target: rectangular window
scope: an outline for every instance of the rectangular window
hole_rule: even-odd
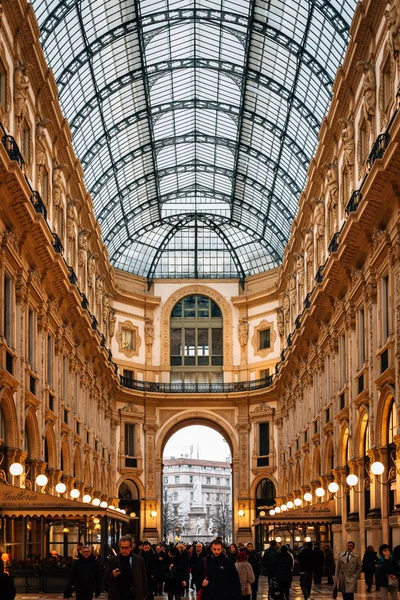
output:
[[[53,341],[52,337],[48,334],[47,343],[47,382],[49,387],[52,388],[53,384],[53,376],[52,378],[53,372]]]
[[[359,364],[358,371],[362,368],[365,361],[366,352],[365,347],[366,338],[365,333],[365,316],[364,309],[360,309],[358,315],[359,313],[358,325],[359,323]]]
[[[124,429],[125,433],[125,455],[131,457],[136,457],[136,450],[135,445],[136,447],[135,432],[135,424],[129,424],[125,423]]]
[[[268,377],[269,377],[270,373],[270,369],[263,369],[265,370],[261,370],[259,376],[260,379],[264,379]]]
[[[326,355],[325,360],[325,383],[326,397],[322,399],[326,402],[329,401],[331,394],[331,381],[330,370],[331,362],[330,355]]]
[[[389,300],[389,280],[388,275],[382,279],[382,326],[383,330],[382,333],[383,335],[382,344],[385,344],[390,332],[390,322],[389,317],[390,313]]]
[[[132,370],[124,369],[123,370],[123,376],[125,380],[129,383],[129,382],[133,382],[134,377],[134,373]]]
[[[164,484],[168,484],[168,478],[166,475],[164,478]]]
[[[220,478],[216,478],[216,485],[221,485],[221,481]]]
[[[189,483],[193,483],[193,476],[189,476]]]
[[[346,381],[346,339],[344,334],[340,336],[340,345],[339,349],[340,357],[340,386],[343,387]]]
[[[259,457],[257,461],[258,466],[269,466],[270,441],[270,422],[265,422],[263,423],[259,423],[258,427],[259,429]]]
[[[29,308],[28,317],[28,361],[31,369],[35,371],[35,326],[36,322],[35,318],[35,314],[33,310]]]
[[[53,413],[54,411],[54,399],[55,401],[53,394],[49,393],[48,396],[48,407]]]
[[[121,335],[122,347],[124,349],[131,350],[135,350],[136,346],[135,331],[128,329],[124,329],[123,327]]]
[[[264,330],[259,331],[259,349],[261,350],[270,348],[270,330],[269,328]]]
[[[11,335],[12,327],[12,299],[11,295],[12,285],[11,279],[5,276],[4,281],[4,324],[3,322],[4,335],[8,346],[12,345]]]
[[[180,482],[180,476],[178,475],[179,476],[175,476],[175,484],[179,484]]]
[[[69,411],[65,409],[64,410],[64,423],[67,424],[68,424],[69,418]]]
[[[69,364],[68,358],[65,355],[63,358],[63,365],[62,386],[62,397],[65,403],[67,403],[68,386]]]
[[[227,478],[225,480],[225,485],[228,486],[230,485],[230,480],[231,479]]]
[[[80,433],[80,422],[78,421],[76,421],[76,433],[79,437]]]
[[[211,484],[211,478],[210,477],[206,477],[206,484]]]
[[[221,366],[223,363],[223,347],[222,328],[212,328],[212,366]]]

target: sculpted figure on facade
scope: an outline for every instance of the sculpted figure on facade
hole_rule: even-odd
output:
[[[30,84],[27,74],[27,66],[19,61],[18,60],[14,73],[14,104],[15,116],[20,122],[24,118],[25,114],[27,95]]]
[[[71,199],[67,204],[67,237],[70,239],[74,238],[75,234],[75,210],[74,203]]]
[[[375,114],[376,106],[376,84],[375,69],[373,64],[367,61],[359,61],[356,66],[364,74],[362,86],[363,102],[363,113],[366,121],[370,122]]]
[[[239,331],[238,329],[239,340],[240,346],[243,347],[247,345],[248,341],[248,321],[246,318],[242,318],[240,319],[239,320]]]
[[[297,306],[296,277],[296,273],[291,274],[288,279],[289,297],[290,303],[291,323],[290,328],[292,329],[294,325],[294,320],[297,315]]]
[[[289,298],[288,294],[284,294],[283,299],[283,305],[284,327],[284,337],[286,338],[289,333],[290,329],[290,321],[289,323],[290,315],[290,305]]]
[[[296,253],[296,273],[297,277],[298,299],[298,305],[300,308],[304,299],[304,258],[303,254]]]
[[[314,248],[313,231],[310,229],[308,229],[305,236],[304,251],[305,251],[307,274],[307,291],[310,291],[312,288],[312,280],[314,273]]]
[[[340,122],[343,126],[341,137],[343,144],[345,163],[348,168],[350,172],[352,172],[355,160],[355,146],[354,125],[354,121],[352,115],[347,119],[340,119]]]
[[[53,174],[53,193],[52,197],[53,201],[53,206],[57,208],[61,205],[62,195],[62,172],[64,168],[64,165],[58,165],[54,167]]]
[[[388,38],[389,46],[392,59],[398,59],[400,51],[400,0],[390,0],[390,8],[385,13],[389,33]]]
[[[114,335],[115,331],[116,319],[116,313],[114,309],[110,309],[109,318],[108,329],[110,340]]]
[[[338,192],[339,188],[338,177],[338,168],[336,162],[332,162],[327,165],[326,184],[327,189],[328,193],[328,197],[329,207],[336,208],[338,201]]]
[[[88,234],[87,230],[81,230],[78,235],[78,257],[79,277],[80,285],[83,292],[86,288],[86,276],[87,260],[88,238]]]
[[[279,336],[282,338],[284,334],[284,320],[283,309],[281,308],[280,307],[277,311],[277,327]]]
[[[36,130],[36,163],[39,169],[39,174],[46,163],[46,133],[47,127],[50,122],[50,119],[41,119],[37,125]]]
[[[154,338],[154,330],[153,319],[149,318],[146,318],[145,325],[145,343],[150,351],[153,344]]]
[[[318,265],[321,265],[324,261],[323,262],[324,248],[325,226],[325,207],[323,201],[317,200],[315,204],[314,219],[315,228],[316,246],[316,254]]]

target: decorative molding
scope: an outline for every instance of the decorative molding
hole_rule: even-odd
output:
[[[133,324],[132,321],[125,321],[123,322],[118,322],[118,329],[115,337],[118,343],[118,350],[122,353],[128,358],[139,355],[139,350],[141,343],[141,339],[138,333],[139,331],[138,327]]]
[[[233,355],[232,351],[233,347],[232,330],[232,313],[231,308],[225,298],[218,292],[212,288],[205,285],[198,284],[185,286],[170,296],[162,308],[161,319],[161,370],[169,370],[170,366],[170,316],[173,308],[178,301],[187,296],[194,295],[203,295],[208,297],[216,303],[220,307],[223,317],[223,369],[230,370],[233,366]]]
[[[254,351],[254,356],[260,356],[264,358],[274,351],[274,345],[277,337],[275,329],[273,322],[263,320],[258,325],[254,327],[254,333],[252,339],[252,343]],[[270,348],[261,349],[259,348],[260,344],[260,331],[270,329]]]

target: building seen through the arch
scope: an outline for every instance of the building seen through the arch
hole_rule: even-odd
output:
[[[103,559],[122,532],[130,531],[138,538],[163,539],[163,453],[170,436],[191,424],[212,427],[227,441],[231,453],[232,537],[235,541],[255,540],[260,549],[272,538],[329,541],[338,552],[350,534],[357,548],[400,543],[399,324],[399,93],[400,35],[397,2],[271,3],[267,9],[258,0],[210,8],[160,9],[142,0],[123,11],[118,3],[76,4],[15,1],[1,7],[0,61],[0,550],[17,571],[30,554],[48,559],[52,548],[65,557],[79,539],[102,547]],[[207,482],[191,490],[203,509]],[[42,590],[52,585],[43,568]],[[193,524],[203,532],[201,511]],[[199,40],[193,57],[192,39]]]

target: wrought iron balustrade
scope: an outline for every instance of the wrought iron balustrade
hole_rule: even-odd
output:
[[[56,233],[54,233],[52,234],[53,238],[53,247],[56,253],[63,254],[64,250],[63,246],[60,239]]]
[[[86,310],[88,309],[89,305],[89,304],[88,300],[86,296],[83,292],[79,291],[81,298],[82,298],[81,303],[81,307]]]
[[[1,125],[1,129],[3,133],[2,140],[3,145],[7,152],[10,159],[17,161],[21,169],[22,169],[25,163],[21,153],[17,144],[13,136],[7,135],[3,127]]]
[[[71,266],[67,266],[68,270],[68,278],[70,283],[74,285],[76,285],[78,282],[78,278],[74,270]]]
[[[346,207],[345,211],[348,216],[351,212],[353,212],[357,211],[360,202],[361,202],[362,198],[362,194],[360,190],[355,190],[351,195],[350,199]]]
[[[302,316],[298,315],[295,320],[295,325],[296,329],[299,329],[301,325],[301,317]]]
[[[310,308],[311,304],[311,296],[312,292],[309,292],[306,296],[303,303],[304,310]]]
[[[40,195],[37,191],[32,191],[31,198],[31,202],[34,207],[36,212],[43,215],[43,216],[46,221],[47,217],[47,210],[45,205]]]
[[[317,271],[314,279],[317,284],[322,283],[324,276],[323,272],[325,265],[321,265],[318,269]]]
[[[328,247],[328,251],[330,255],[331,254],[334,252],[336,252],[339,246],[339,232],[336,232],[333,236],[331,241]]]
[[[388,145],[390,140],[390,136],[388,132],[384,132],[378,136],[373,146],[370,154],[368,158],[367,163],[368,169],[371,169],[375,161],[376,160],[382,158]]]
[[[261,389],[271,386],[273,378],[272,375],[257,380],[240,382],[222,383],[166,383],[142,381],[133,379],[120,375],[120,381],[121,385],[128,388],[145,392],[174,393],[223,393],[249,391]]]

